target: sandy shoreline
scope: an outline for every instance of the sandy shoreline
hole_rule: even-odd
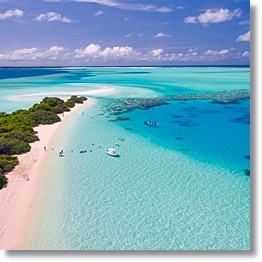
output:
[[[38,132],[38,136],[40,140],[31,144],[31,151],[27,153],[18,156],[19,160],[19,165],[11,172],[7,175],[9,182],[6,188],[0,190],[0,250],[14,250],[21,249],[21,245],[23,242],[24,235],[30,210],[33,205],[35,197],[37,193],[38,185],[46,151],[45,152],[44,147],[49,148],[50,142],[54,135],[58,132],[60,127],[67,119],[73,115],[80,109],[91,103],[90,98],[82,104],[76,104],[74,108],[70,111],[60,115],[61,122],[50,125],[41,125],[35,128],[34,129]],[[113,91],[113,87],[109,89],[103,89],[104,92]],[[98,93],[102,92],[100,89]]]

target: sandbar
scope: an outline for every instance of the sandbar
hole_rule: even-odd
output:
[[[51,150],[50,143],[51,139],[58,133],[61,126],[68,118],[76,114],[78,110],[82,109],[89,104],[93,102],[89,99],[83,103],[85,104],[76,104],[74,108],[72,108],[70,112],[65,112],[59,115],[62,121],[51,125],[40,125],[34,128],[38,133],[37,134],[40,140],[30,144],[31,148],[30,152],[18,156],[19,160],[19,163],[12,172],[8,173],[7,177],[9,181],[7,186],[0,191],[0,250],[20,250],[23,242],[29,215],[34,203],[37,193],[41,170],[42,170],[46,153],[46,150]],[[104,89],[94,90],[89,94],[92,94],[113,91],[113,88],[106,88]]]

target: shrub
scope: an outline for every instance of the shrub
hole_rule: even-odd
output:
[[[8,183],[8,179],[2,174],[1,173],[0,171],[0,189],[1,189]]]
[[[10,114],[4,114],[6,115],[1,114],[0,117],[0,133],[1,133],[9,132],[15,130],[32,132],[33,134],[33,126],[35,126],[35,122],[29,117],[30,114],[31,113],[25,110],[18,110]]]
[[[82,96],[78,97],[74,95],[72,96],[71,96],[70,100],[74,101],[76,103],[84,103],[82,102],[87,100],[87,98]]]
[[[34,112],[40,110],[51,111],[51,106],[49,104],[45,103],[41,103],[39,104],[34,104],[29,110]]]
[[[56,97],[45,97],[41,102],[41,103],[45,103],[49,105],[50,107],[54,107],[59,104],[63,104],[65,102],[61,99]]]
[[[38,111],[30,113],[30,118],[35,121],[36,124],[38,125],[43,124],[43,125],[56,123],[57,122],[61,121],[61,120],[58,115],[52,112],[42,110],[38,110]]]
[[[12,131],[7,133],[3,136],[6,138],[10,138],[11,139],[15,138],[25,142],[32,143],[36,141],[39,141],[39,138],[34,134],[27,132],[16,131]]]
[[[0,154],[15,155],[21,154],[30,151],[31,147],[28,143],[15,138],[13,139],[7,138],[9,139],[4,138],[0,138]]]
[[[64,104],[60,104],[56,105],[56,106],[52,108],[52,112],[57,113],[55,114],[60,114],[64,112],[65,111],[70,111],[70,109]]]
[[[9,172],[19,163],[18,158],[13,156],[4,155],[0,155],[0,168],[2,171],[2,173]]]
[[[73,100],[69,99],[64,103],[66,107],[67,106],[69,108],[73,108],[75,106],[75,102]]]

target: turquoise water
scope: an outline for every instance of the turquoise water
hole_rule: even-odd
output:
[[[59,69],[37,69],[18,72],[0,71],[1,98],[0,111],[11,111],[21,107],[27,108],[47,94],[67,95],[71,93],[82,94],[89,90],[111,86],[116,89],[111,94],[87,95],[93,99],[91,105],[83,109],[63,124],[62,131],[52,142],[53,150],[48,151],[41,179],[41,186],[25,241],[24,249],[71,250],[238,250],[250,249],[250,180],[242,170],[250,168],[249,158],[250,145],[249,100],[241,101],[237,104],[213,104],[208,101],[197,101],[175,102],[146,110],[135,110],[122,115],[130,117],[129,121],[109,122],[115,117],[108,114],[111,98],[122,99],[128,97],[147,97],[180,94],[208,92],[237,89],[250,89],[249,68],[61,68]],[[107,147],[115,147],[120,155],[118,159],[104,154]],[[145,119],[158,122],[157,128],[144,125]],[[60,159],[57,155],[62,148],[66,156]],[[78,151],[87,149],[87,153],[81,154]]]

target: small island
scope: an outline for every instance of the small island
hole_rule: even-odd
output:
[[[61,114],[67,112],[77,104],[81,104],[88,99],[82,96],[78,97],[73,95],[66,101],[56,97],[46,97],[39,103],[37,103],[27,110],[21,109],[15,111],[9,114],[4,112],[0,112],[0,190],[7,185],[8,181],[6,174],[13,170],[15,166],[19,164],[18,155],[29,152],[31,148],[30,143],[32,143],[39,140],[37,133],[33,128],[42,125],[50,125],[62,121],[58,114]]]

